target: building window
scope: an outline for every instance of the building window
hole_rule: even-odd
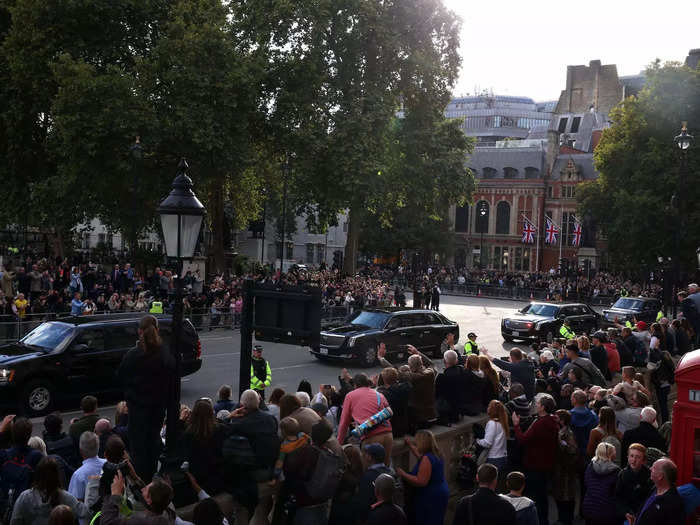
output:
[[[489,216],[490,208],[488,202],[483,200],[478,202],[475,208],[475,233],[488,233],[488,228]]]
[[[559,121],[558,128],[558,132],[561,133],[565,133],[568,120],[568,118],[566,117],[561,117]]]
[[[506,235],[510,233],[510,204],[505,201],[500,201],[497,206],[496,231],[497,234],[506,234]]]
[[[562,221],[563,239],[564,245],[568,246],[572,245],[573,238],[573,234],[575,219],[575,212],[562,212]]]
[[[294,244],[290,242],[287,243],[286,252],[286,257],[287,259],[291,259],[293,258],[293,254]]]
[[[314,260],[314,244],[308,243],[306,245],[306,263],[308,264],[312,264]]]
[[[492,268],[496,270],[508,270],[509,264],[509,258],[510,254],[509,247],[494,246],[493,251],[493,255]]]
[[[509,179],[513,179],[517,178],[518,174],[518,170],[514,168],[510,167],[505,167],[504,170],[504,178]]]
[[[316,247],[317,251],[317,264],[321,265],[320,264],[325,261],[326,245],[322,244],[318,244]]]
[[[275,249],[276,247],[276,257],[277,259],[281,259],[282,257],[282,245],[281,241],[277,241],[276,244]]]
[[[497,172],[497,170],[493,168],[489,167],[485,167],[484,169],[483,167],[483,178],[486,179],[492,179],[496,178]]]
[[[577,133],[579,129],[581,119],[582,118],[577,116],[573,118],[570,132],[573,133]]]
[[[531,248],[516,247],[514,250],[515,254],[514,261],[514,271],[530,271],[530,266]]]
[[[575,197],[575,186],[562,186],[562,197],[568,199],[574,199]]]
[[[538,179],[540,175],[539,176],[540,172],[539,169],[534,167],[526,167],[525,170],[525,178],[528,179]]]
[[[98,236],[98,243],[104,244],[106,241],[106,235],[103,233],[99,233]]]
[[[455,214],[455,232],[461,232],[463,233],[468,232],[468,226],[469,206],[457,206]]]
[[[552,187],[551,185],[547,187],[547,197],[551,199],[552,197],[553,199],[553,185]]]
[[[349,222],[345,221],[343,223],[343,232],[346,233],[348,232],[348,223]]]

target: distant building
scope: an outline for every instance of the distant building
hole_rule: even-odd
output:
[[[637,94],[644,84],[644,75],[618,77],[616,65],[602,65],[597,59],[587,65],[568,66],[566,85],[557,102],[536,103],[525,97],[465,97],[453,99],[445,113],[446,117],[463,119],[465,133],[477,139],[476,147],[467,162],[478,182],[473,205],[454,208],[455,266],[480,267],[510,271],[548,270],[558,267],[560,256],[578,264],[588,260],[597,268],[605,257],[605,243],[598,239],[594,220],[577,216],[576,185],[598,177],[593,165],[593,152],[609,122],[608,114],[624,97]],[[550,245],[543,243],[547,216],[561,229],[561,244]],[[534,244],[521,243],[524,218],[532,222],[539,230]],[[581,245],[573,246],[575,219],[583,223]]]

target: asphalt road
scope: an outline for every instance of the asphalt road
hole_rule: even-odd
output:
[[[219,386],[226,384],[231,385],[236,393],[238,389],[238,381],[240,354],[240,332],[226,329],[216,329],[211,332],[201,332],[203,366],[197,373],[182,379],[181,394],[182,402],[191,406],[201,397],[209,397],[215,400]],[[503,315],[514,311],[527,303],[515,301],[442,295],[440,311],[449,318],[459,323],[462,345],[466,339],[466,333],[473,331],[478,334],[478,344],[487,347],[494,356],[506,355],[513,346],[526,346],[503,342],[500,333],[500,322]],[[362,368],[352,363],[321,362],[311,355],[307,348],[264,342],[264,357],[269,360],[272,373],[272,388],[280,387],[289,392],[295,392],[301,379],[309,380],[315,392],[319,385],[328,383],[337,385],[339,372],[345,366],[352,372],[359,371],[374,374],[380,371],[380,367]],[[119,400],[119,395],[99,400],[101,414],[112,420],[115,405]],[[80,415],[78,401],[58,407],[64,416],[65,425],[71,418]],[[35,433],[39,435],[43,429],[41,417],[33,421]],[[439,360],[435,360],[440,368]]]

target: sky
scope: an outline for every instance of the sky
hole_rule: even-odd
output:
[[[666,61],[683,61],[691,48],[700,48],[700,33],[697,29],[700,18],[700,0],[653,2],[649,0],[605,0],[570,1],[536,0],[525,1],[509,0],[490,1],[480,0],[443,0],[444,4],[462,18],[461,45],[462,69],[453,93],[457,96],[487,90],[499,95],[526,96],[538,101],[556,100],[565,86],[567,65],[587,65],[592,60],[600,59],[603,64],[616,64],[619,76],[637,74],[656,58]]]

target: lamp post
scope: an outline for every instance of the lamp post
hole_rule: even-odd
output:
[[[688,167],[688,153],[695,138],[687,132],[687,122],[683,122],[680,134],[675,137],[674,140],[680,152],[680,168],[677,180],[677,185],[676,192],[672,199],[675,203],[677,215],[677,222],[674,234],[674,261],[673,308],[673,318],[676,319],[678,305],[677,294],[679,290],[680,276],[681,249],[680,242],[680,233],[683,229],[683,214],[682,199],[684,188],[684,182],[687,175]]]
[[[280,266],[280,280],[284,271],[284,264],[286,245],[285,246],[287,209],[287,182],[289,171],[289,159],[288,155],[285,159],[285,163],[283,169],[283,198],[282,221],[282,229],[281,233],[282,239],[281,245],[282,243]]]
[[[481,232],[480,247],[480,259],[479,263],[480,265],[480,269],[483,269],[484,265],[483,266],[484,243],[484,227],[483,222],[480,227]],[[481,201],[479,207],[478,211],[479,215],[482,219],[487,215],[487,209],[485,201]],[[488,226],[486,224],[486,229]]]
[[[205,209],[192,190],[193,182],[187,174],[189,166],[183,157],[178,166],[178,171],[169,194],[160,204],[157,211],[160,216],[167,256],[177,260],[177,274],[172,322],[173,337],[171,349],[174,353],[176,368],[169,394],[166,427],[166,457],[173,460],[176,449],[177,431],[179,415],[181,359],[180,344],[183,316],[182,277],[183,259],[192,259],[198,239]]]
[[[137,224],[138,208],[137,202],[138,182],[138,172],[143,151],[140,141],[140,137],[136,135],[134,144],[131,146],[130,150],[132,162],[132,174],[133,178],[132,191],[132,224],[130,254],[132,261],[134,256],[137,244],[137,236],[138,228]]]

